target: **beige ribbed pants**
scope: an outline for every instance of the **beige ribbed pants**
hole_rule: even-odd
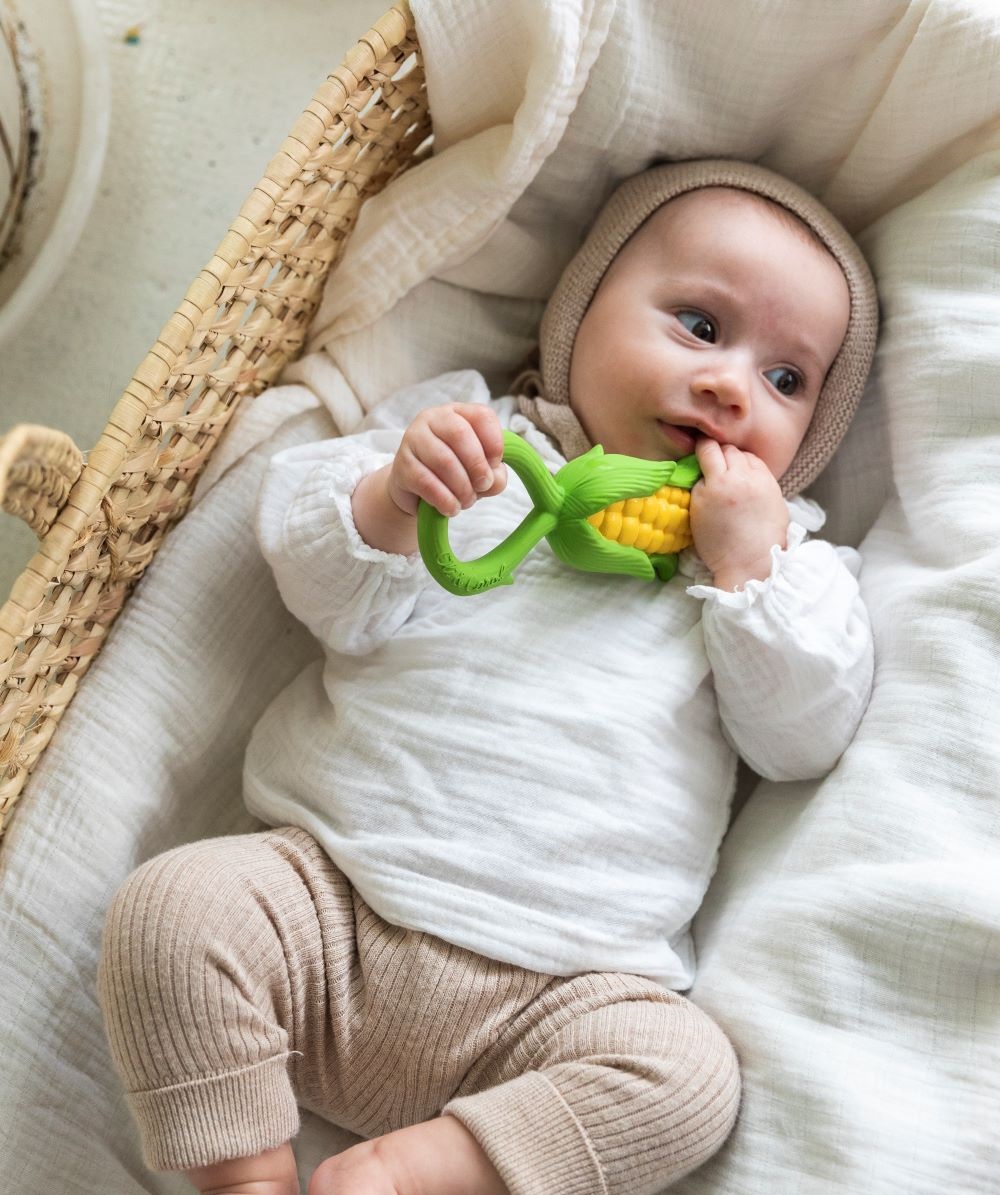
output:
[[[557,978],[487,959],[421,932],[391,926],[372,911],[310,836],[295,828],[199,842],[163,854],[138,869],[121,888],[108,915],[98,986],[113,1058],[141,1133],[145,1162],[154,1170],[185,1169],[276,1147],[298,1132],[298,1103],[360,1135],[372,1137],[445,1113],[456,1116],[474,1135],[514,1195],[640,1195],[658,1191],[714,1154],[733,1126],[740,1094],[734,1050],[712,1020],[681,996],[635,975],[595,973]]]

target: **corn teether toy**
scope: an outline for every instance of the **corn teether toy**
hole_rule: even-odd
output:
[[[701,475],[695,455],[675,461],[653,461],[606,453],[599,444],[551,475],[537,451],[519,436],[505,430],[503,459],[520,476],[532,501],[532,510],[500,544],[476,560],[460,561],[452,553],[448,539],[448,519],[423,500],[419,503],[417,528],[419,550],[430,573],[446,589],[457,595],[472,595],[503,584],[512,584],[515,567],[544,536],[556,555],[567,564],[583,571],[624,574],[647,579],[670,580],[677,568],[677,554],[692,543],[689,518],[690,490]]]

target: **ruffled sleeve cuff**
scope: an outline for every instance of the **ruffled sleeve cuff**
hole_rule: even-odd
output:
[[[383,572],[389,577],[400,579],[415,577],[423,578],[424,571],[419,552],[406,555],[386,552],[370,545],[361,537],[354,522],[352,499],[354,491],[363,478],[390,463],[393,458],[391,454],[366,458],[363,464],[360,460],[347,458],[330,464],[327,477],[329,496],[333,503],[341,524],[346,554],[352,559],[363,563]]]
[[[399,433],[373,432],[361,437],[302,446],[277,454],[271,462],[257,505],[257,533],[265,558],[270,564],[285,604],[328,647],[351,654],[365,653],[387,637],[405,620],[428,577],[418,554],[406,555],[388,553],[368,545],[359,534],[353,518],[352,495],[360,479],[391,461]]]
[[[385,552],[364,542],[354,522],[352,497],[361,479],[392,462],[405,428],[420,409],[446,401],[489,402],[489,395],[483,378],[472,370],[449,373],[397,392],[373,409],[355,435],[289,448],[272,456],[258,496],[256,534],[287,606],[327,647],[346,654],[361,654],[376,648],[407,620],[420,593],[432,582],[418,552],[406,555]]]
[[[848,746],[867,704],[873,676],[873,648],[870,624],[856,581],[861,560],[853,549],[837,547],[822,539],[808,539],[808,532],[822,525],[822,512],[804,501],[789,505],[792,516],[786,548],[772,547],[770,573],[764,580],[751,580],[735,593],[697,582],[686,591],[704,600],[701,623],[706,653],[711,664],[721,718],[728,737],[745,760],[761,775],[778,781],[824,775]]]

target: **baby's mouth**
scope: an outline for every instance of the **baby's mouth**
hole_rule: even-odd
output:
[[[660,428],[665,437],[685,455],[693,454],[697,441],[705,435],[697,427],[672,424],[662,419],[657,421]]]

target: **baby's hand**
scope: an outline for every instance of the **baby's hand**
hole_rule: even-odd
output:
[[[712,573],[716,587],[731,590],[751,579],[765,580],[770,573],[770,549],[775,545],[786,546],[789,515],[779,484],[763,461],[754,454],[705,438],[696,443],[696,452],[703,476],[692,490],[691,526],[695,549]]]
[[[446,516],[454,515],[481,497],[499,494],[506,486],[506,467],[502,464],[503,432],[495,411],[483,404],[448,404],[428,409],[416,416],[407,429],[392,463],[362,478],[351,497],[355,527],[366,544],[386,552],[408,555],[417,550],[417,512],[421,497]]]
[[[502,464],[503,442],[502,428],[495,411],[487,405],[469,403],[444,405],[427,409],[417,415],[406,430],[389,472],[388,493],[393,503],[405,514],[416,514],[421,497],[445,516],[452,516],[473,505],[478,498],[499,494],[506,487],[506,467]]]

